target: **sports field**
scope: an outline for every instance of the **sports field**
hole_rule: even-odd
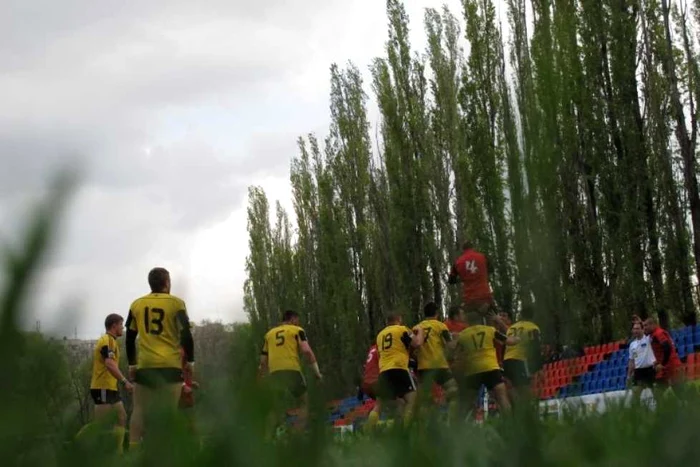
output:
[[[252,379],[223,377],[200,392],[195,414],[196,434],[182,412],[174,415],[159,413],[156,406],[151,416],[153,432],[138,451],[116,455],[112,437],[96,426],[89,429],[76,441],[77,426],[69,422],[74,415],[64,411],[69,399],[64,399],[63,376],[59,367],[52,362],[51,342],[38,344],[15,329],[53,226],[54,215],[38,215],[27,233],[26,249],[16,256],[2,296],[2,328],[0,332],[0,349],[5,356],[2,360],[0,386],[4,402],[0,409],[0,457],[7,466],[145,465],[191,466],[214,465],[268,466],[363,466],[368,465],[439,466],[585,466],[697,465],[700,458],[700,398],[694,389],[660,398],[655,411],[643,407],[611,408],[603,414],[581,418],[564,416],[562,420],[541,419],[535,407],[522,407],[509,418],[491,418],[481,426],[471,423],[450,427],[429,413],[418,417],[406,430],[398,426],[368,436],[358,433],[338,439],[327,423],[321,388],[311,385],[312,415],[308,432],[288,433],[271,442],[263,436],[268,399]],[[57,196],[52,207],[59,211],[61,196]]]

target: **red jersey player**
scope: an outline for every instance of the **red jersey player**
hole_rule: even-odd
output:
[[[656,361],[655,367],[656,371],[656,379],[658,384],[665,386],[673,385],[679,381],[680,376],[681,362],[673,341],[668,332],[660,327],[655,319],[650,317],[644,321],[644,329],[646,334],[650,336],[652,348]]]
[[[450,332],[453,336],[454,340],[458,334],[468,326],[468,324],[464,322],[461,316],[461,311],[459,306],[454,305],[449,308],[448,313],[448,319],[444,322]]]
[[[487,258],[482,253],[475,251],[470,241],[466,241],[463,246],[464,251],[455,261],[450,272],[448,282],[455,285],[460,279],[463,285],[463,301],[466,312],[470,308],[474,308],[483,313],[494,304],[491,290],[489,284],[488,265]]]
[[[364,368],[361,388],[362,392],[372,399],[376,399],[376,388],[379,375],[379,356],[376,344],[373,344],[369,350]]]

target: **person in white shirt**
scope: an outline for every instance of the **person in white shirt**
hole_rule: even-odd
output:
[[[628,382],[633,381],[634,386],[641,388],[652,387],[656,376],[654,366],[656,362],[649,336],[645,335],[641,323],[635,322],[632,328],[633,339],[629,346]]]

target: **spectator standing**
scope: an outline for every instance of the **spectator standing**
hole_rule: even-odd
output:
[[[627,376],[628,382],[633,382],[634,386],[642,389],[653,386],[656,376],[655,366],[656,362],[651,343],[651,337],[644,334],[641,321],[636,321],[632,327],[632,332],[633,338],[629,345],[629,357],[628,372]]]
[[[656,319],[649,317],[644,321],[644,331],[649,337],[656,362],[654,367],[656,371],[656,384],[662,387],[667,387],[672,386],[678,383],[680,379],[680,374],[681,362],[673,341],[669,333],[658,325]]]

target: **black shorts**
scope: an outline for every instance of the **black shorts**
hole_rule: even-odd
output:
[[[515,388],[529,387],[531,381],[526,362],[521,360],[513,359],[503,361],[503,369],[504,375],[511,383]]]
[[[112,405],[120,402],[121,400],[120,395],[118,391],[102,389],[90,389],[90,393],[95,404],[96,405]]]
[[[150,388],[157,388],[165,385],[179,383],[183,382],[182,370],[179,368],[144,368],[136,370],[134,382],[139,385]]]
[[[422,385],[423,384],[431,381],[442,387],[449,381],[453,379],[452,372],[446,368],[440,369],[427,369],[418,371],[418,377]]]
[[[402,398],[407,394],[416,390],[415,384],[408,370],[398,369],[391,369],[380,373],[379,378],[379,396],[381,399],[392,400]]]
[[[376,382],[372,384],[362,384],[361,389],[362,393],[368,397],[373,400],[377,400],[378,386],[378,382]]]
[[[285,393],[295,398],[298,398],[305,394],[307,389],[306,383],[303,375],[300,371],[290,370],[281,370],[270,373],[269,377],[274,391],[281,393]]]
[[[502,370],[498,369],[466,376],[463,378],[462,387],[467,390],[478,391],[483,384],[490,391],[499,384],[503,383],[503,375]]]
[[[653,386],[656,379],[656,373],[654,367],[649,367],[645,368],[634,369],[634,386],[640,386],[649,387]]]

